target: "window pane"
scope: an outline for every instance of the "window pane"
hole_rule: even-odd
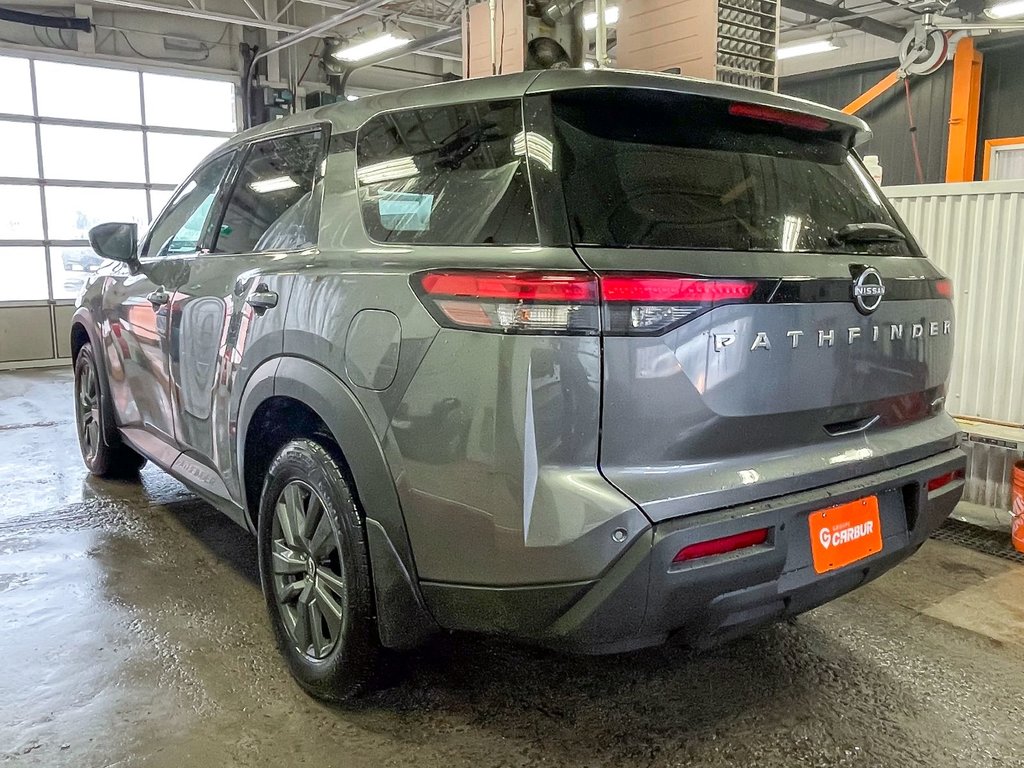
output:
[[[322,155],[322,132],[317,131],[260,142],[254,144],[239,175],[226,211],[215,246],[215,252],[238,253],[301,248],[315,243],[319,213],[317,205],[311,204],[313,186]]]
[[[174,190],[160,190],[154,189],[150,191],[150,208],[152,215],[151,219],[158,216],[174,194]]]
[[[0,283],[0,301],[25,300],[44,300],[48,298],[45,259],[45,250],[41,247],[0,247],[0,269],[5,277]]]
[[[202,236],[220,184],[234,154],[228,153],[215,159],[199,170],[177,193],[172,203],[153,227],[143,250],[143,256],[159,256],[191,253],[195,251]]]
[[[47,187],[45,191],[49,233],[50,238],[56,240],[85,240],[91,227],[103,222],[134,222],[144,225],[148,220],[144,190],[68,187]]]
[[[47,178],[90,181],[145,182],[141,131],[136,131],[45,125],[41,129],[44,173]]]
[[[39,240],[43,239],[41,210],[38,187],[34,185],[2,185],[0,189],[0,239]]]
[[[234,85],[229,82],[196,78],[143,73],[146,119],[147,125],[226,131],[236,131]]]
[[[3,161],[0,165],[0,175],[11,177],[37,178],[39,174],[38,169],[38,160],[36,150],[35,127],[32,123],[0,122],[0,145],[3,149]],[[4,106],[0,106],[0,110],[4,109]]]
[[[1,111],[11,114],[20,114],[29,115],[33,114],[30,72],[28,59],[12,57],[0,57],[0,80],[3,84],[3,105]]]
[[[150,182],[176,184],[184,180],[203,158],[226,140],[219,137],[191,136],[155,133],[151,132],[148,136],[148,154],[150,169]]]
[[[53,286],[53,299],[76,298],[82,289],[88,277],[101,266],[110,262],[102,259],[87,245],[68,247],[50,247],[51,275]]]
[[[532,244],[538,241],[525,162],[528,141],[523,131],[520,102],[500,101],[401,112],[376,118],[359,131],[357,146],[359,193],[363,221],[370,238],[382,242],[411,242],[427,244]]]
[[[141,118],[138,72],[57,62],[37,61],[35,65],[39,114],[43,116],[140,124]]]

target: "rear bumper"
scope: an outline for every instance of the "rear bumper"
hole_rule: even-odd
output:
[[[963,480],[957,480],[929,493],[928,480],[965,467],[965,456],[959,448],[907,465],[809,491],[660,523],[641,536],[601,578],[592,582],[511,588],[477,587],[430,583],[421,584],[425,601],[441,627],[505,634],[583,653],[617,652],[661,643],[674,635],[693,645],[709,645],[740,635],[762,624],[812,609],[877,577],[916,551],[930,534],[948,517],[963,493]],[[883,538],[882,552],[822,576],[812,566],[808,517],[811,512],[873,494],[878,495]],[[766,527],[773,529],[767,544],[674,566],[672,560],[679,550],[690,544]]]

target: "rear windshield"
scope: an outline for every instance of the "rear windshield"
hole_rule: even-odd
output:
[[[718,250],[918,255],[916,247],[838,131],[815,132],[728,114],[728,102],[664,92],[627,89],[590,89],[556,94],[552,97],[558,162],[574,242],[581,245]],[[880,224],[895,227],[908,236],[906,241],[869,242],[870,237],[844,238],[839,233],[848,224]]]

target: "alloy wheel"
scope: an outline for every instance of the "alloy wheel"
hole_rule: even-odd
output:
[[[327,510],[321,497],[310,485],[295,479],[284,487],[275,504],[271,535],[271,574],[275,598],[287,633],[298,650],[313,660],[322,660],[328,657],[337,645],[343,632],[346,600],[341,542],[333,516]]]
[[[79,436],[86,461],[91,464],[95,459],[99,449],[100,433],[99,408],[100,404],[98,384],[95,366],[90,362],[80,368],[77,384],[76,413]]]

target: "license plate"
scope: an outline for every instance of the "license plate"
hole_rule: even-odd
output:
[[[876,496],[869,496],[837,506],[813,512],[809,518],[810,539],[814,569],[820,575],[843,567],[881,551],[882,540],[878,500]]]

